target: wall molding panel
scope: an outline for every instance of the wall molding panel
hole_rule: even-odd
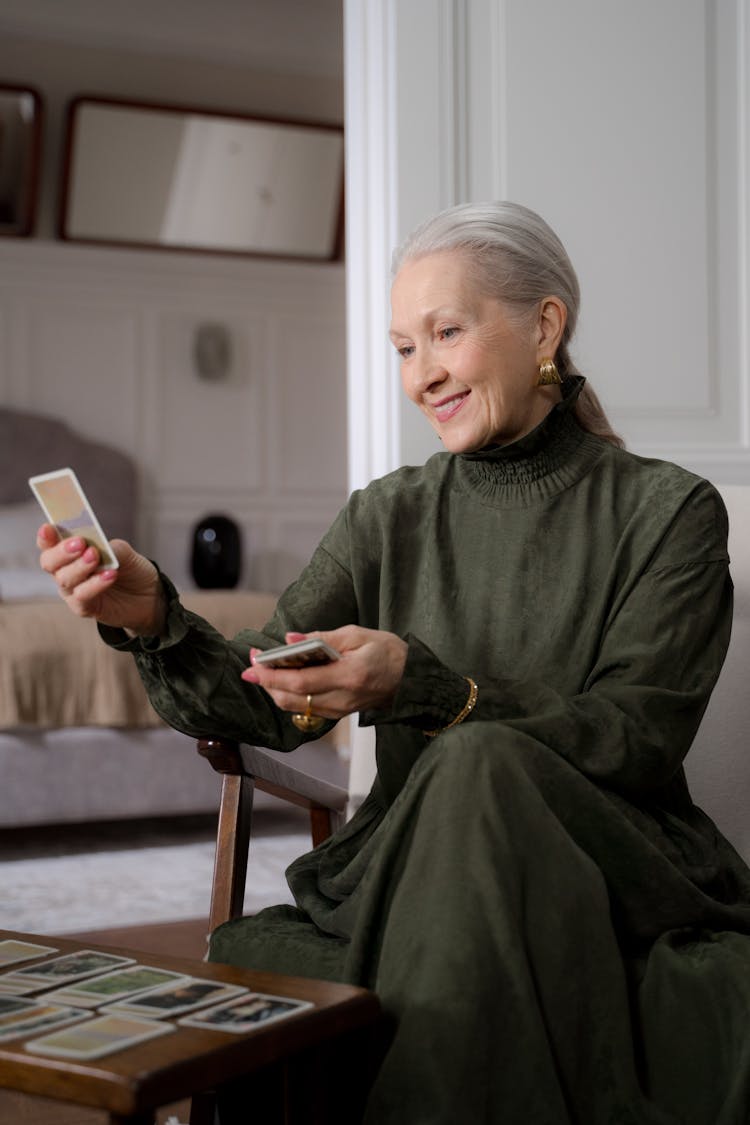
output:
[[[246,559],[244,584],[277,591],[299,572],[347,495],[346,456],[345,290],[343,266],[83,248],[68,244],[7,241],[0,245],[0,389],[4,404],[61,417],[80,431],[129,452],[139,465],[141,506],[137,547],[153,556],[180,585],[190,586],[189,561],[192,526],[207,513],[226,513],[243,529]],[[196,328],[206,322],[225,325],[231,338],[231,362],[226,377],[212,383],[197,375],[192,353]]]
[[[512,198],[544,214],[568,248],[582,284],[582,314],[573,352],[631,450],[676,461],[722,483],[750,481],[750,0],[629,0],[629,4],[605,5],[592,0],[413,0],[407,6],[370,0],[346,0],[347,55],[358,63],[347,68],[348,176],[353,186],[366,174],[367,239],[362,215],[355,214],[349,230],[349,324],[367,326],[367,335],[353,334],[349,350],[350,386],[365,365],[368,401],[386,402],[398,425],[387,431],[353,394],[350,403],[350,443],[370,424],[352,483],[359,484],[403,463],[419,463],[433,452],[436,444],[424,420],[399,396],[397,370],[386,341],[388,301],[371,290],[386,273],[391,250],[416,222],[450,203],[491,198]]]
[[[400,464],[400,392],[393,359],[386,344],[390,255],[397,236],[397,155],[396,24],[399,14],[396,0],[380,0],[376,3],[344,0],[345,55],[351,64],[345,68],[347,275],[348,464],[350,489],[360,488]]]

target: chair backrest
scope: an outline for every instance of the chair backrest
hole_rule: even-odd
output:
[[[686,771],[693,799],[713,818],[719,828],[750,864],[750,485],[719,487],[726,504],[730,523],[729,546],[731,571],[735,589],[735,608],[732,636],[726,661],[693,746],[686,759]]]

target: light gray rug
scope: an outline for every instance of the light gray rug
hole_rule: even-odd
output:
[[[0,863],[0,928],[42,933],[61,933],[207,917],[214,858],[214,842],[200,841],[144,847],[131,850],[110,850],[68,855],[49,855],[8,860]],[[292,901],[283,874],[291,860],[311,848],[307,831],[290,834],[264,836],[252,841],[244,913],[254,913],[268,904]]]

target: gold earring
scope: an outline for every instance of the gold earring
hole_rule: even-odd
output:
[[[543,360],[539,366],[539,376],[537,386],[560,385],[562,381],[553,359],[549,358]]]

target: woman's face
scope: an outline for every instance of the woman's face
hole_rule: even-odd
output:
[[[554,355],[565,323],[565,306],[554,297],[541,302],[539,314],[522,322],[497,300],[482,294],[471,277],[464,256],[458,252],[441,252],[406,262],[397,275],[392,288],[392,318],[390,336],[401,357],[401,378],[406,395],[421,408],[448,450],[455,453],[475,451],[492,444],[506,444],[519,439],[540,423],[560,396],[559,387],[537,387],[539,362]]]

